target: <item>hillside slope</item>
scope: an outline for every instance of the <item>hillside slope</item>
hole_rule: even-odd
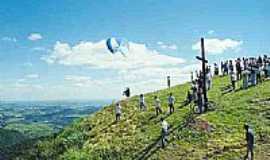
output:
[[[224,94],[222,90],[229,84],[229,77],[214,78],[213,88],[209,93],[209,100],[215,102],[214,107],[208,112],[202,115],[196,114],[191,114],[193,104],[184,106],[183,103],[190,84],[185,84],[168,89],[146,94],[146,101],[148,105],[148,109],[145,113],[138,110],[138,95],[121,102],[123,110],[123,116],[121,122],[115,124],[114,107],[108,106],[88,117],[75,122],[56,136],[40,141],[32,148],[24,152],[19,159],[35,159],[35,157],[42,159],[63,159],[68,160],[79,159],[83,160],[92,159],[139,159],[169,159],[173,160],[186,159],[194,160],[201,159],[241,159],[245,153],[245,146],[243,124],[249,122],[252,126],[256,134],[256,139],[255,160],[262,160],[270,159],[270,118],[270,80],[246,90],[241,90]],[[156,118],[153,105],[153,96],[158,94],[162,102],[162,109],[167,112],[167,97],[169,92],[173,93],[177,100],[175,113],[168,115],[164,113]],[[160,148],[160,123],[159,121],[161,117],[165,117],[167,122],[171,125],[171,132],[169,136],[169,143],[164,149]]]

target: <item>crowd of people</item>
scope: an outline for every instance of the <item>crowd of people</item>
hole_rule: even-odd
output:
[[[250,86],[254,86],[261,82],[262,82],[263,79],[268,78],[270,77],[270,58],[266,55],[263,56],[255,57],[244,58],[246,57],[240,58],[235,59],[237,60],[228,60],[224,62],[222,61],[220,65],[220,69],[217,63],[214,64],[214,74],[223,76],[225,75],[229,75],[231,80],[231,85],[234,91],[236,88],[236,82],[242,80],[242,89],[246,89]],[[221,73],[218,72],[220,71]]]
[[[204,87],[208,92],[212,87],[212,82],[213,76],[229,76],[230,78],[232,91],[233,90],[237,89],[236,82],[242,80],[242,88],[246,89],[250,86],[258,85],[257,84],[263,81],[262,80],[270,77],[270,58],[265,55],[262,57],[260,56],[257,58],[252,57],[248,58],[238,58],[235,60],[228,60],[219,64],[215,63],[213,64],[214,69],[212,73],[211,66],[207,66],[205,70],[205,77],[202,71],[195,71],[195,75],[191,71],[191,87],[187,94],[186,100],[187,104],[193,102],[196,104],[198,113],[202,113],[206,111],[206,104],[205,100]],[[249,126],[245,124],[246,133],[247,147],[247,152],[251,153],[251,157],[253,157],[253,152],[254,136]],[[169,129],[169,125],[162,116],[161,121],[161,125],[162,131],[161,130],[162,143],[163,148],[167,140],[166,136],[168,135]],[[169,93],[167,101],[168,107],[168,114],[173,114],[175,110],[174,104],[176,100],[172,93]],[[155,109],[156,117],[163,113],[161,105],[161,101],[157,95],[155,95],[153,101],[153,105]],[[147,111],[147,106],[144,95],[140,93],[138,104],[140,111]],[[122,113],[120,103],[116,103],[115,110],[116,117],[116,121],[119,121]],[[130,97],[130,90],[128,87],[123,93],[126,97]],[[167,76],[167,85],[170,90],[171,87],[171,81],[170,76]]]

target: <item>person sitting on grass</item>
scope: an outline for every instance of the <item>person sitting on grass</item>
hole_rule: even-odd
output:
[[[161,103],[160,99],[156,96],[154,98],[154,102],[155,106],[156,116],[157,116],[162,113],[161,104]]]
[[[161,128],[162,126],[161,133],[161,139],[162,147],[163,149],[168,141],[167,137],[169,132],[169,124],[163,119],[165,118],[161,118]]]
[[[121,112],[122,114],[121,110],[121,106],[119,102],[117,102],[115,107],[116,121],[120,121],[121,117]]]
[[[168,99],[169,112],[171,115],[174,111],[174,108],[175,98],[172,93],[170,93]]]
[[[144,110],[145,111],[146,110],[146,106],[144,96],[143,94],[140,94],[139,103],[140,110]]]
[[[253,160],[254,154],[253,150],[254,148],[254,134],[252,130],[248,124],[245,124],[244,127],[246,134],[247,149],[247,153],[246,154],[245,159],[252,160]],[[249,156],[250,153],[250,158]]]

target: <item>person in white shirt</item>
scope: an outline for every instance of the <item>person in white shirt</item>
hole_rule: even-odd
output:
[[[145,112],[146,108],[144,96],[143,94],[140,94],[139,103],[140,110],[144,110]]]
[[[249,85],[249,72],[247,69],[242,72],[243,82],[243,89],[247,89]]]
[[[210,90],[212,87],[212,75],[211,71],[207,71],[209,72],[206,74],[206,79],[207,85],[206,83],[207,89],[208,90]]]
[[[237,77],[234,71],[232,72],[231,73],[231,83],[234,91],[236,88],[236,83]]]
[[[171,94],[173,93],[170,93],[168,99],[168,101],[169,111],[171,115],[174,111],[174,109],[175,97]]]
[[[160,99],[156,96],[154,97],[154,101],[156,113],[157,116],[162,113],[161,104],[161,103]]]
[[[162,148],[164,148],[166,143],[167,141],[168,143],[167,135],[168,137],[169,129],[169,124],[163,119],[165,118],[161,118],[161,125],[162,129],[161,132],[161,136]]]
[[[122,111],[121,110],[121,106],[119,102],[117,104],[116,102],[115,111],[116,117],[116,121],[120,121]]]

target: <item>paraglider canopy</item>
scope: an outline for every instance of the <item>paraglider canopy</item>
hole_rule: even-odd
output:
[[[122,38],[117,38],[111,37],[113,38],[108,38],[106,42],[107,47],[109,51],[113,54],[118,53],[116,52],[120,52],[123,55],[125,56],[128,52],[129,50],[129,44],[127,40]]]

